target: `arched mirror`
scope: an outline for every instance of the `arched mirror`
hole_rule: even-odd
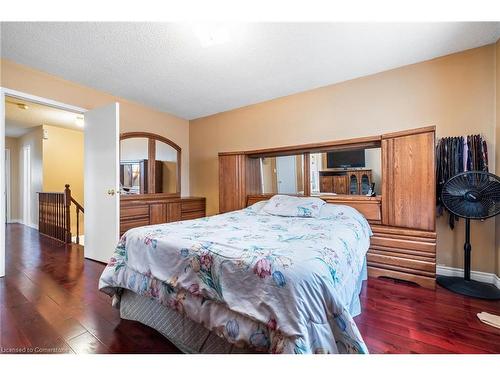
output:
[[[141,132],[129,132],[120,135],[120,180],[121,194],[125,195],[142,194],[160,194],[176,196],[180,196],[180,182],[181,168],[180,164],[181,156],[181,148],[176,144],[170,140],[157,134]]]

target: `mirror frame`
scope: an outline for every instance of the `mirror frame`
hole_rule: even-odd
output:
[[[143,194],[135,194],[127,195],[126,197],[148,196],[161,197],[180,197],[181,193],[181,147],[174,142],[167,138],[154,133],[142,132],[126,132],[120,134],[120,149],[121,147],[121,141],[126,139],[135,138],[148,138],[148,186],[154,188],[155,184],[155,165],[154,161],[156,160],[156,145],[155,141],[159,141],[167,144],[177,151],[177,191],[174,193],[162,193],[150,192]]]

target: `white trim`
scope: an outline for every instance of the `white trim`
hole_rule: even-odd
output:
[[[28,227],[32,228],[38,231],[38,225],[36,224],[30,224],[24,223],[22,219],[12,219],[14,220],[9,220],[8,219],[7,224],[19,224],[24,225]]]
[[[6,209],[5,204],[5,192],[4,173],[0,173],[0,277],[5,276],[5,212]],[[5,147],[5,89],[0,86],[0,150],[3,150]],[[1,151],[0,156],[0,166],[5,166],[5,153]]]
[[[10,148],[5,147],[5,183],[6,195],[5,193],[6,201],[6,214],[5,216],[7,221],[10,220],[11,214],[11,152]]]
[[[22,224],[27,226],[38,231],[39,228],[37,224],[33,224],[29,223],[31,224],[26,224],[22,223]]]
[[[482,282],[494,285],[500,289],[500,277],[493,273],[489,273],[478,271],[471,271],[471,279]],[[439,264],[436,268],[436,275],[448,276],[463,277],[464,270],[460,268],[457,268],[445,266],[439,266]]]
[[[31,165],[31,146],[28,144],[22,147],[22,208],[22,212],[23,224],[28,225],[32,222],[31,210],[32,196],[32,181],[31,176],[32,172]]]
[[[15,90],[6,88],[3,88],[4,95],[7,96],[32,102],[48,106],[55,108],[77,113],[83,114],[88,110],[83,108],[75,106],[49,99],[33,95]]]

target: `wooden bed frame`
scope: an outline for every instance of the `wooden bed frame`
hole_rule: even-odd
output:
[[[305,195],[310,196],[309,156],[311,152],[322,152],[341,149],[368,148],[381,148],[382,166],[382,195],[375,197],[369,197],[358,195],[331,195],[319,197],[329,203],[344,204],[355,208],[363,214],[370,223],[374,234],[367,257],[369,275],[373,277],[389,277],[414,282],[424,287],[435,288],[436,255],[436,238],[435,145],[435,126],[406,130],[406,131],[353,139],[248,151],[219,153],[219,212],[225,212],[241,209],[258,201],[268,199],[273,195],[261,193],[260,157],[303,154],[304,160],[304,179]]]

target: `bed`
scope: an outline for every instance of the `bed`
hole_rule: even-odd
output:
[[[361,310],[359,299],[362,281],[366,279],[366,258],[371,232],[368,223],[359,212],[348,206],[319,203],[319,198],[292,198],[305,199],[289,213],[269,211],[270,202],[276,197],[281,200],[276,207],[289,199],[275,196],[268,202],[259,202],[245,209],[200,219],[131,229],[123,235],[99,282],[99,289],[113,298],[113,302],[120,310],[122,318],[137,320],[158,330],[185,353],[231,353],[254,352],[283,353],[369,353],[353,319]]]

